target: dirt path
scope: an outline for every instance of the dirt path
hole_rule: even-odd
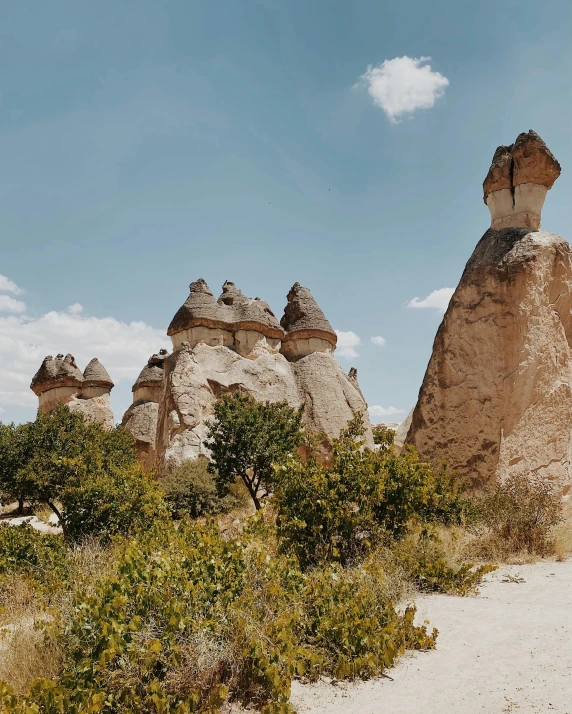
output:
[[[389,674],[394,681],[385,678],[353,685],[333,685],[325,683],[310,686],[294,685],[292,700],[300,714],[494,714],[509,713],[520,714],[557,712],[561,714],[572,714],[572,560],[563,563],[543,562],[532,565],[503,567],[489,576],[478,597],[458,598],[436,595],[418,599],[419,620],[428,620],[440,630],[436,651],[405,656]],[[502,582],[506,574],[524,579],[524,583]]]

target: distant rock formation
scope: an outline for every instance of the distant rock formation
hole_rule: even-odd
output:
[[[157,421],[159,406],[163,391],[164,363],[169,354],[167,350],[163,349],[151,356],[139,375],[132,388],[133,396],[133,403],[124,414],[122,423],[135,439],[136,448],[140,461],[145,469],[149,470],[154,467],[156,460],[156,451],[155,446],[157,430]]]
[[[357,411],[362,412],[366,423],[368,444],[374,444],[365,402],[357,384],[357,377],[349,379],[333,357],[337,336],[308,289],[296,283],[289,292],[284,315],[280,324],[266,302],[244,296],[234,283],[226,282],[217,301],[203,279],[191,283],[189,296],[168,327],[175,352],[165,360],[163,394],[159,405],[156,446],[159,469],[205,453],[206,421],[213,416],[215,401],[223,394],[240,390],[260,400],[278,401],[285,400],[292,406],[306,405],[305,418],[308,428],[336,437]]]
[[[114,384],[104,367],[96,358],[91,360],[82,375],[72,354],[58,354],[55,359],[50,355],[45,357],[40,368],[33,378],[30,387],[38,397],[40,412],[47,413],[62,403],[67,404],[71,411],[81,413],[87,420],[101,423],[106,429],[113,429],[114,423],[109,394]]]
[[[485,200],[491,212],[492,226],[482,237],[467,264],[438,331],[405,443],[413,444],[422,455],[437,463],[444,461],[479,487],[514,474],[535,475],[548,479],[566,491],[572,483],[571,455],[572,451],[572,255],[568,242],[555,234],[539,231],[541,207],[546,193],[560,173],[560,167],[540,137],[532,131],[519,136],[511,147],[498,147],[484,185]]]

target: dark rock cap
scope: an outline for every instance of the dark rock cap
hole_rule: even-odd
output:
[[[162,382],[164,373],[164,361],[169,355],[168,350],[162,349],[157,353],[153,354],[149,359],[147,363],[140,373],[135,383],[132,388],[133,393],[139,388],[148,386],[151,387],[156,387]]]
[[[68,353],[64,358],[62,354],[58,354],[54,360],[51,355],[45,357],[40,368],[33,378],[30,387],[37,396],[53,388],[66,386],[81,387],[83,380],[83,376],[76,364],[73,355]]]
[[[170,336],[192,327],[201,326],[212,328],[218,328],[234,332],[242,329],[258,331],[268,337],[282,339],[285,334],[266,301],[245,297],[234,284],[227,281],[223,286],[223,292],[217,302],[203,278],[190,284],[190,294],[183,306],[179,309],[170,324],[167,333]]]
[[[111,389],[115,386],[107,371],[97,358],[93,358],[86,367],[83,374],[83,386],[97,386],[106,387]]]
[[[317,337],[327,340],[335,347],[337,342],[337,337],[329,322],[313,297],[309,289],[302,286],[297,281],[290,290],[287,296],[287,303],[280,324],[287,333],[287,338],[300,339],[308,337]]]
[[[562,171],[560,165],[539,135],[531,129],[529,132],[519,134],[514,144],[507,146],[499,146],[496,150],[486,178],[483,184],[484,199],[485,203],[488,195],[492,192],[507,188],[513,191],[516,186],[526,183],[534,183],[543,185],[550,189]]]

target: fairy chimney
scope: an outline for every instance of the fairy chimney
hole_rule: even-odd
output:
[[[280,323],[286,334],[281,347],[281,351],[288,360],[296,360],[315,352],[322,352],[333,353],[337,343],[337,336],[309,290],[296,282],[290,290],[287,296],[287,303]]]
[[[497,151],[485,183],[485,193],[493,218],[493,227],[485,232],[470,257],[438,330],[406,439],[421,455],[437,465],[443,462],[478,489],[513,476],[538,476],[565,493],[572,487],[572,288],[572,252],[568,243],[556,234],[535,230],[540,222],[540,210],[544,195],[561,171],[557,162],[536,133],[521,134],[510,148]],[[514,212],[496,213],[504,191],[509,197],[514,190]],[[535,205],[525,202],[533,195],[542,198]]]
[[[124,415],[122,422],[123,426],[129,431],[135,440],[136,451],[144,468],[148,470],[154,468],[156,457],[157,418],[159,407],[163,392],[164,363],[169,354],[167,350],[162,349],[157,353],[152,355],[140,373],[132,388],[133,396],[133,402]]]
[[[46,413],[65,403],[72,412],[81,413],[86,420],[99,423],[109,430],[114,427],[114,421],[109,394],[114,385],[106,370],[96,358],[92,359],[82,374],[71,354],[65,356],[58,354],[55,359],[49,356],[44,359],[30,386],[39,399],[39,412]]]
[[[560,174],[560,165],[538,134],[531,130],[526,133],[521,133],[511,146],[499,146],[496,150],[486,178],[483,184],[484,200],[491,212],[491,228],[520,227],[538,231],[541,224],[541,212],[546,194]]]
[[[168,334],[172,339],[174,351],[180,350],[184,343],[188,343],[191,349],[201,342],[210,346],[226,346],[244,357],[255,357],[261,350],[273,353],[279,351],[284,332],[267,303],[257,298],[253,299],[245,296],[241,292],[233,283],[227,281],[223,286],[223,292],[217,301],[204,280],[200,279],[190,284],[190,294],[183,306],[177,312],[168,328]]]

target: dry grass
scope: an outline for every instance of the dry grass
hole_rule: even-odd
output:
[[[562,562],[572,555],[572,500],[564,501],[563,510],[563,521],[554,527],[551,534],[554,548],[554,555],[556,560]]]
[[[52,618],[43,605],[38,595],[24,577],[16,576],[9,582],[3,585],[0,594],[0,680],[7,682],[17,693],[25,693],[37,677],[51,678],[56,676],[61,665],[62,655],[60,647],[46,627]]]

